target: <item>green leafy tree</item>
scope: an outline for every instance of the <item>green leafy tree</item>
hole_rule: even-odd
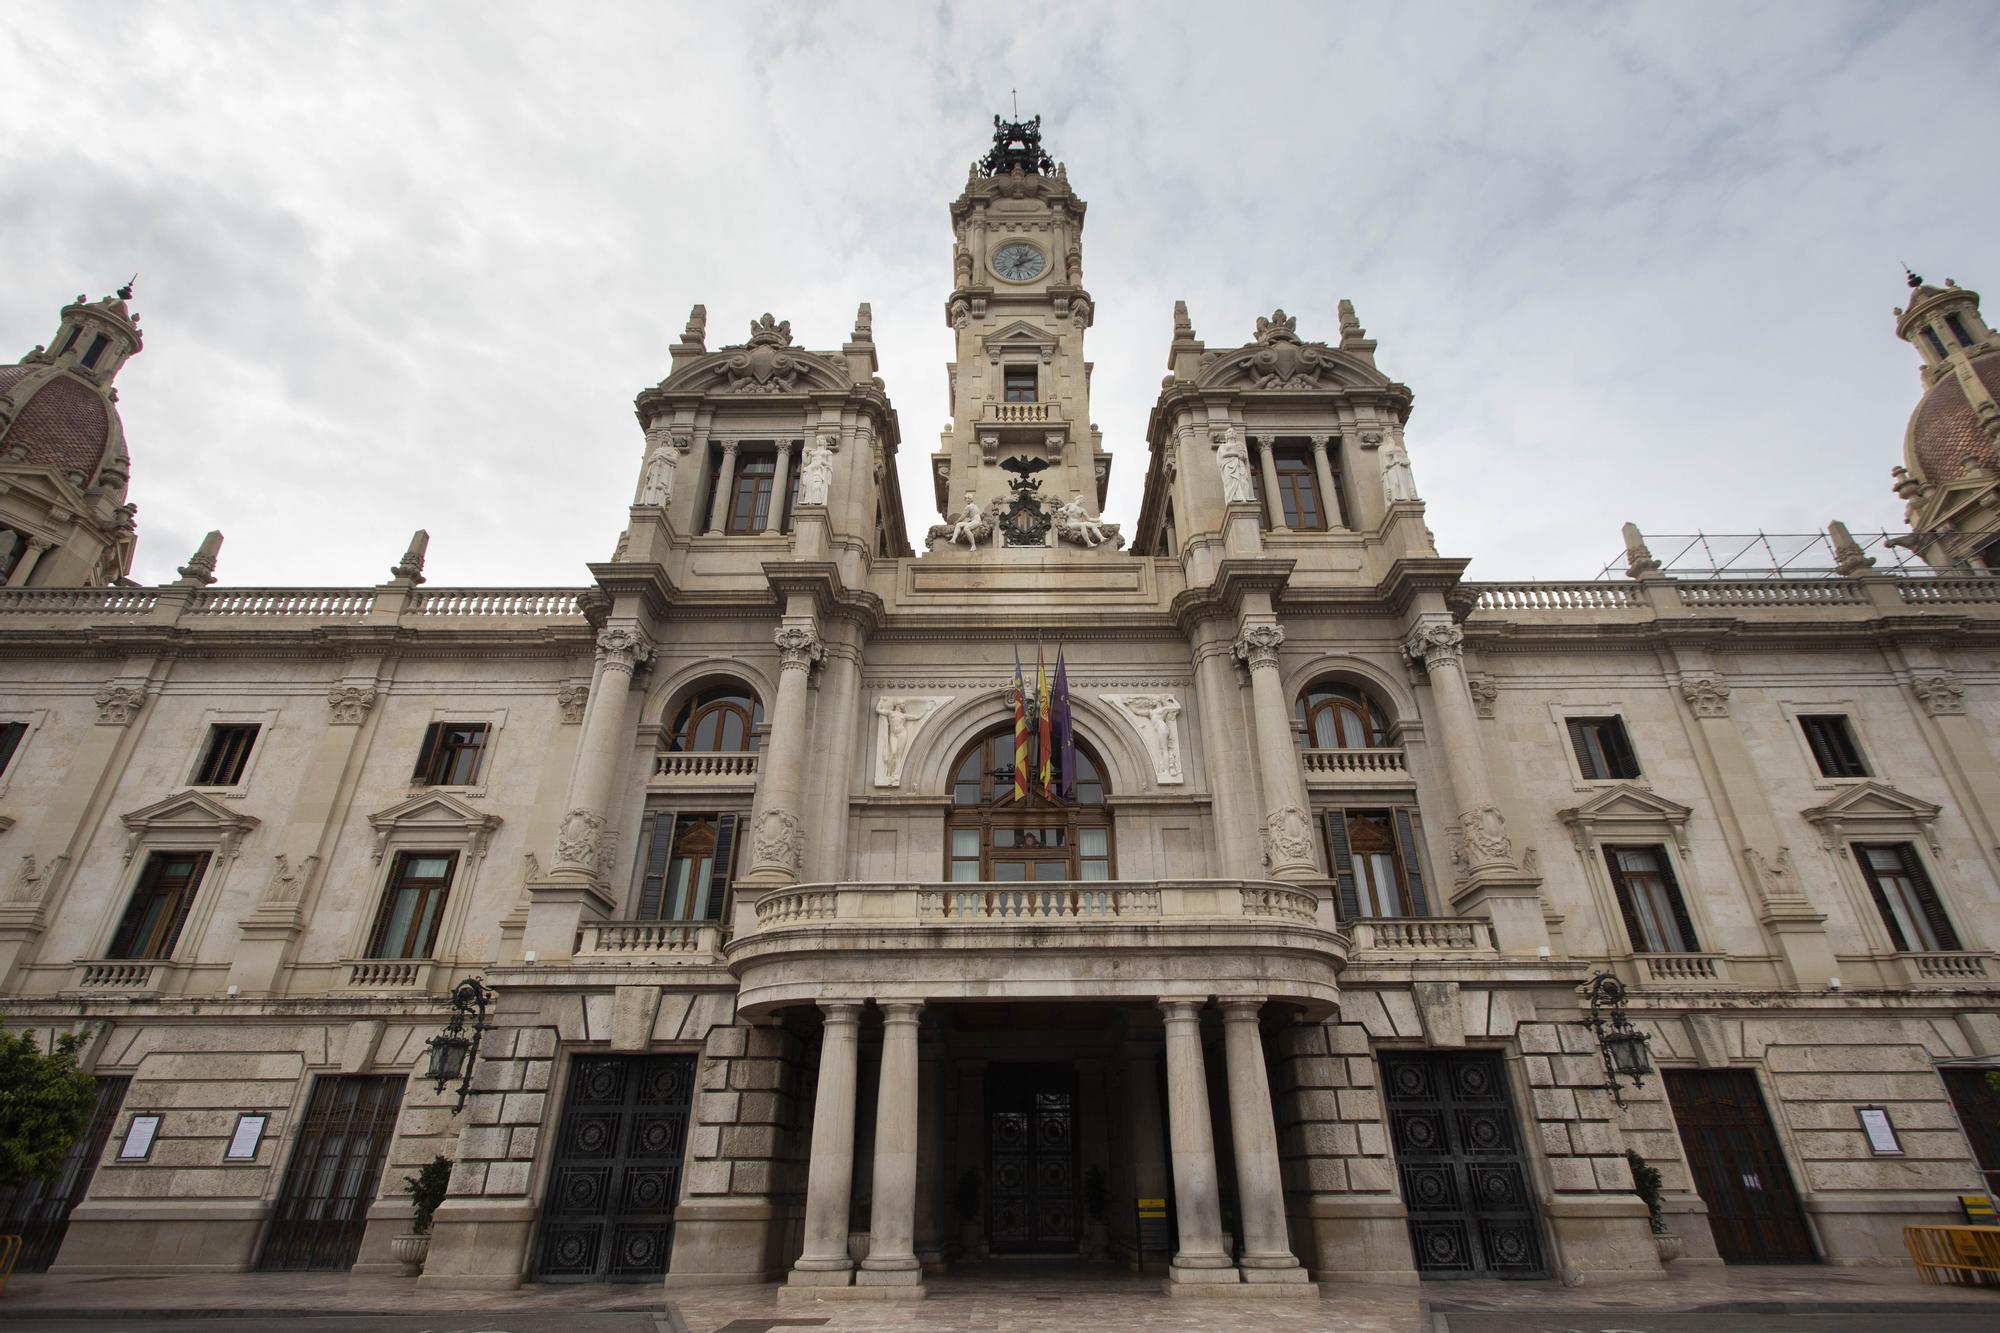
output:
[[[97,1097],[95,1079],[79,1070],[75,1056],[84,1039],[80,1033],[58,1035],[53,1050],[46,1051],[32,1033],[0,1034],[0,1188],[12,1187],[37,1179],[52,1179],[58,1174],[67,1156],[87,1128]]]

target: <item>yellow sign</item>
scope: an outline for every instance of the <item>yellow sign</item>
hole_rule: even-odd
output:
[[[1158,1199],[1141,1198],[1137,1200],[1137,1208],[1141,1218],[1161,1218],[1165,1217],[1166,1200],[1162,1198]]]

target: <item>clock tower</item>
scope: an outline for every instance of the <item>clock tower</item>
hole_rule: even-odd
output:
[[[969,491],[983,509],[1008,503],[1015,482],[1031,478],[1055,506],[1079,496],[1093,513],[1101,511],[1111,462],[1088,418],[1090,365],[1084,358],[1083,337],[1093,318],[1093,303],[1083,285],[1081,241],[1086,205],[1071,190],[1065,170],[1041,147],[1040,119],[1009,123],[996,115],[992,149],[971,166],[965,189],[952,204],[954,281],[945,314],[955,333],[955,358],[948,368],[953,419],[933,460],[938,509],[947,516],[961,512]]]

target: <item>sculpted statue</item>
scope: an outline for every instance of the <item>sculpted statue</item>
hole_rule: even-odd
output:
[[[1254,501],[1247,446],[1233,429],[1225,429],[1216,436],[1216,463],[1220,473],[1225,503],[1249,503]]]
[[[938,697],[897,697],[878,699],[876,706],[879,723],[875,782],[879,786],[899,786],[911,742],[924,723],[947,699]]]
[[[673,449],[666,447],[655,449],[647,461],[637,502],[641,506],[666,506],[670,499],[677,465]]]
[[[826,505],[832,476],[834,447],[829,436],[820,436],[806,449],[801,467],[798,501],[801,505]]]
[[[1380,453],[1385,501],[1392,502],[1418,500],[1408,454],[1399,442],[1392,440],[1381,448]]]
[[[1156,778],[1160,783],[1179,783],[1184,780],[1176,724],[1182,709],[1181,701],[1170,695],[1126,694],[1104,694],[1101,698],[1124,715],[1138,731],[1154,765]]]
[[[1088,513],[1081,493],[1074,493],[1071,501],[1059,507],[1054,514],[1054,525],[1058,533],[1093,547],[1107,539],[1098,520]]]
[[[991,529],[991,521],[975,498],[974,492],[968,490],[965,494],[965,506],[956,520],[949,539],[955,545],[962,537],[969,547],[976,550],[979,538]]]

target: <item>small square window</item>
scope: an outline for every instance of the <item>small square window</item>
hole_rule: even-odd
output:
[[[1640,777],[1640,770],[1621,716],[1567,719],[1567,727],[1582,777],[1588,780],[1628,780]]]
[[[1033,365],[1011,366],[1004,367],[1004,401],[1012,403],[1032,403],[1038,401],[1038,371]]]
[[[1867,776],[1867,770],[1844,715],[1800,715],[1799,722],[1821,774],[1830,778],[1850,778]]]
[[[192,785],[200,787],[231,787],[240,783],[260,729],[259,724],[219,724],[211,727],[205,752],[197,768]]]
[[[489,730],[488,724],[433,722],[427,729],[412,781],[419,785],[444,786],[472,786],[478,781]]]

